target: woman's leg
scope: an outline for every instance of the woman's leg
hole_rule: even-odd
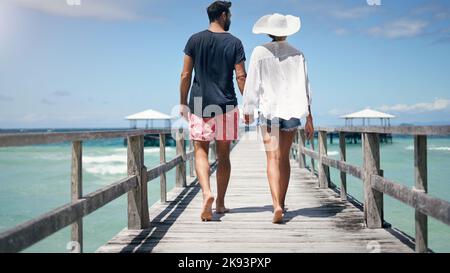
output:
[[[280,131],[280,159],[279,163],[280,175],[280,186],[281,190],[280,197],[280,201],[283,211],[285,208],[285,201],[288,188],[289,184],[291,169],[289,156],[291,147],[295,136],[295,131]]]
[[[283,211],[281,201],[281,190],[282,192],[280,181],[281,176],[280,171],[280,161],[279,138],[278,133],[268,132],[267,127],[265,126],[261,126],[261,131],[265,148],[267,160],[267,174],[272,197],[274,212],[273,222],[278,223],[282,221],[282,215]]]

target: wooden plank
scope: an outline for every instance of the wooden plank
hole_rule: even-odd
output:
[[[82,141],[74,141],[72,144],[72,149],[71,172],[71,201],[76,202],[82,198]],[[73,250],[72,248],[71,250],[72,253],[83,253],[83,219],[81,218],[71,225],[71,238]]]
[[[333,159],[328,157],[324,157],[322,160],[323,164],[327,165],[327,166],[335,168],[341,171],[342,172],[349,174],[356,178],[363,179],[363,171],[361,167],[355,166],[345,162]]]
[[[86,201],[85,206],[85,214],[82,216],[85,216],[100,208],[121,196],[138,186],[138,177],[134,175],[124,179],[84,196],[82,199]]]
[[[301,148],[300,149],[301,153],[302,153],[308,156],[313,160],[315,160],[313,159],[319,160],[320,157],[318,152],[316,152],[312,150],[308,149],[304,147],[303,147]],[[312,162],[311,164],[313,164]]]
[[[130,191],[128,194],[128,229],[140,229],[148,227],[149,223],[147,196],[147,180],[143,178],[147,176],[147,172],[143,173],[144,167],[144,157],[143,153],[144,149],[144,141],[143,136],[136,136],[132,137],[128,137],[127,162],[127,166],[128,176],[137,176],[138,180],[138,186]]]
[[[176,166],[176,186],[179,187],[186,187],[186,153],[185,140],[183,134],[183,129],[181,129],[177,132],[176,137],[176,152],[178,156],[182,155],[182,162]]]
[[[260,141],[256,141],[256,132],[249,132],[231,152],[232,169],[229,188],[227,192],[227,206],[232,210],[225,215],[214,214],[212,222],[201,222],[199,218],[202,205],[202,197],[197,180],[185,188],[176,188],[168,193],[168,203],[164,204],[157,203],[150,208],[151,228],[143,230],[123,230],[97,252],[137,252],[141,253],[186,252],[190,253],[205,252],[364,252],[413,252],[405,236],[394,236],[394,230],[385,229],[368,229],[365,224],[363,212],[349,202],[343,202],[338,194],[331,189],[320,189],[316,187],[318,179],[307,170],[300,167],[292,160],[291,180],[286,201],[287,209],[285,216],[285,222],[281,225],[272,224],[272,200],[267,181],[265,156]],[[216,192],[216,175],[211,176],[211,189]]]
[[[371,175],[378,175],[380,172],[380,159],[379,138],[379,134],[367,133],[362,134],[363,141],[362,145],[363,147],[364,175],[363,179],[364,183],[364,216],[368,228],[382,228],[383,222],[383,193],[375,189],[371,185]]]
[[[64,142],[83,141],[97,139],[120,138],[125,138],[139,135],[154,134],[158,134],[162,133],[169,134],[171,133],[170,128],[164,129],[136,130],[99,131],[74,132],[64,133],[31,133],[9,134],[0,133],[0,147],[24,146],[55,143]],[[450,126],[403,126],[397,127],[394,126],[390,127],[354,127],[332,128],[320,127],[319,130],[329,132],[344,132],[367,133],[390,134],[413,135],[427,135],[446,136],[450,135]]]
[[[319,131],[319,135],[318,139],[319,145],[319,162],[318,166],[319,180],[319,187],[323,189],[324,189],[328,188],[330,183],[328,166],[326,166],[323,162],[323,157],[327,157],[327,133],[323,131]]]
[[[215,162],[217,160],[216,143],[217,142],[213,141],[211,143],[210,141],[209,154],[209,159],[211,162]]]
[[[428,193],[427,166],[427,136],[414,136],[414,157],[415,179],[415,190],[424,193]],[[415,229],[416,251],[420,253],[428,252],[428,220],[426,215],[417,210],[415,212]]]
[[[90,131],[80,132],[51,133],[30,133],[8,134],[0,134],[0,147],[26,146],[44,144],[65,142],[82,141],[98,139],[125,138],[135,136],[150,134],[171,133],[170,128],[166,129],[137,130]]]
[[[310,156],[311,162],[310,160],[311,164],[311,168],[310,169],[312,174],[315,174],[315,159],[318,160],[319,160],[319,153],[317,153],[317,158],[312,156],[315,154],[311,154]],[[310,141],[311,150],[314,152],[315,150],[314,136]],[[305,154],[307,154],[306,152]]]
[[[346,160],[346,144],[345,133],[340,131],[339,136],[339,148],[340,160],[343,162],[347,161]],[[341,199],[343,200],[347,200],[347,179],[346,172],[342,171],[340,171],[340,183],[341,183],[340,187],[340,191]]]
[[[137,186],[137,176],[132,176],[117,182],[102,189],[87,195],[77,201],[65,205],[15,227],[0,234],[0,253],[7,253],[18,252],[28,247],[62,229],[68,226],[78,220],[128,192],[131,189]]]
[[[147,182],[148,182],[161,176],[162,174],[167,172],[171,170],[181,164],[183,161],[182,155],[179,155],[174,158],[170,161],[152,168],[152,169],[147,172],[147,178],[148,178]]]
[[[298,132],[298,144],[297,149],[298,163],[300,168],[306,168],[306,158],[305,154],[301,152],[303,150],[301,149],[305,147],[306,138],[305,135],[305,131],[304,129],[300,129]]]
[[[385,134],[412,135],[412,136],[417,135],[440,136],[446,136],[450,135],[450,126],[396,126],[382,127],[374,126],[356,127],[358,126],[350,127],[333,128],[325,127],[320,127],[316,130],[325,131],[329,133],[334,132],[362,133]]]
[[[444,200],[437,198],[431,196],[423,192],[411,189],[406,186],[396,183],[388,179],[376,175],[372,175],[371,180],[371,184],[373,188],[386,194],[414,208],[420,212],[424,214],[432,217],[450,226],[450,203]]]
[[[190,177],[194,177],[196,176],[195,171],[195,163],[194,153],[194,145],[193,140],[190,140],[189,143],[189,154],[193,155],[191,156],[188,156],[189,164],[189,169]]]

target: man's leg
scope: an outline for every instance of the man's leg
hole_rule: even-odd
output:
[[[222,214],[228,212],[228,210],[225,206],[225,197],[230,177],[231,170],[230,157],[231,141],[238,139],[239,121],[239,112],[238,108],[234,108],[234,109],[216,117],[216,133],[215,137],[216,141],[216,148],[218,163],[217,176],[216,174],[217,182],[217,190],[216,213]]]
[[[201,220],[206,221],[212,220],[212,205],[214,201],[214,198],[211,192],[210,183],[210,168],[208,159],[209,141],[194,141],[195,165],[196,170],[199,182],[202,190],[203,196],[203,203],[201,215]]]
[[[218,160],[218,167],[216,176],[217,180],[217,192],[216,209],[216,213],[222,214],[228,212],[225,206],[225,197],[227,189],[229,182],[231,170],[230,157],[229,159],[230,153],[230,147],[231,141],[216,141],[216,145]]]

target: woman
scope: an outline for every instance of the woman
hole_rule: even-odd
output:
[[[300,18],[288,15],[275,14],[264,16],[256,22],[253,28],[253,34],[267,34],[273,41],[255,48],[251,58],[244,93],[244,112],[246,125],[252,123],[255,110],[258,110],[258,122],[264,143],[267,159],[267,173],[274,207],[273,223],[282,223],[285,208],[285,200],[290,177],[290,167],[289,154],[296,132],[301,124],[300,119],[307,116],[305,130],[307,139],[312,139],[314,132],[310,107],[311,100],[305,59],[303,53],[292,46],[286,41],[288,36],[292,35],[299,31],[301,26]]]

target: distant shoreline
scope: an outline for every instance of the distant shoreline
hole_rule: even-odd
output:
[[[0,133],[31,133],[36,132],[34,133],[49,132],[67,132],[74,131],[72,132],[89,131],[100,131],[123,130],[134,130],[129,127],[87,127],[85,128],[81,127],[77,128],[54,128],[50,127],[48,128],[0,128]],[[450,125],[450,122],[444,123],[437,122],[435,123],[412,123],[392,124],[391,127],[406,126],[446,126]],[[346,127],[343,125],[325,125],[321,126],[315,125],[317,127],[328,127],[335,128]],[[355,125],[355,127],[363,127],[365,126],[359,125]],[[146,128],[136,128],[140,130],[144,130]],[[150,130],[153,128],[147,128]]]

